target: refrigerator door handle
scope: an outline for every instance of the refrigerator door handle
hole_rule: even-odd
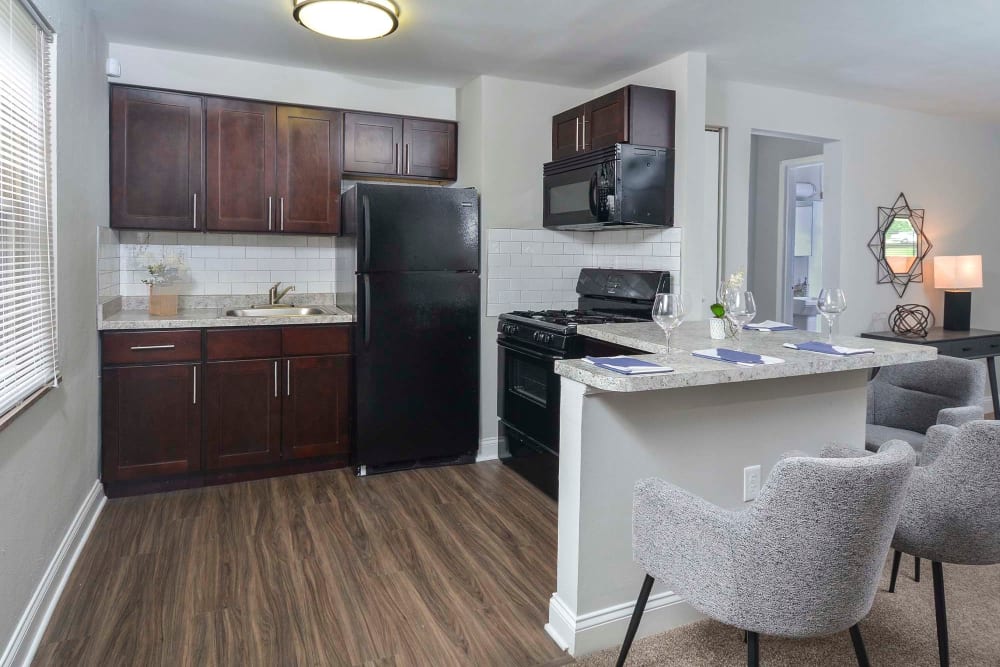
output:
[[[370,278],[367,274],[363,276],[364,288],[364,319],[363,342],[367,348],[370,341],[371,315],[371,299]]]
[[[364,270],[367,271],[370,263],[371,229],[370,202],[368,196],[364,195],[362,198],[362,210],[364,230],[364,248],[363,252],[364,262]]]

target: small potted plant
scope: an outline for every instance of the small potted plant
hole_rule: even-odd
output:
[[[734,337],[737,333],[732,324],[726,317],[726,310],[724,304],[726,291],[730,289],[742,289],[745,282],[745,273],[742,269],[730,275],[720,284],[717,296],[719,301],[709,306],[713,316],[709,321],[710,329],[710,337],[714,340],[723,340],[727,337]]]
[[[165,263],[147,265],[147,270],[149,277],[140,281],[149,286],[149,315],[164,316],[176,315],[178,310],[178,294],[168,288],[178,280],[178,268],[169,266]]]
[[[710,306],[713,317],[709,320],[710,330],[710,337],[714,340],[724,340],[726,336],[726,331],[725,308],[721,303],[715,303]]]

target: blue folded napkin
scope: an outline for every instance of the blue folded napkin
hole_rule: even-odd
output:
[[[623,356],[603,357],[586,357],[582,360],[598,367],[619,373],[631,375],[642,375],[672,372],[672,368],[647,361],[633,358],[621,355]]]
[[[777,331],[787,331],[796,329],[797,328],[786,323],[769,320],[758,323],[751,323],[744,325],[743,330],[772,332]]]
[[[730,363],[755,365],[765,363],[761,355],[754,354],[725,348],[716,348],[715,350],[695,351],[692,355],[704,358],[726,361]]]
[[[837,356],[852,356],[860,354],[874,354],[874,348],[855,348],[830,344],[825,342],[817,341],[810,341],[801,343],[785,343],[784,347],[792,349],[815,352]]]

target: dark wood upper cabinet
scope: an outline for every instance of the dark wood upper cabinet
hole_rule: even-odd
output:
[[[343,167],[345,172],[369,174],[396,175],[401,173],[400,167],[403,136],[403,119],[398,117],[349,112],[344,114],[344,138]]]
[[[457,124],[451,121],[441,121],[349,112],[344,114],[344,150],[343,167],[345,173],[391,178],[451,181],[457,179]]]
[[[280,106],[277,110],[277,133],[278,223],[279,231],[300,233],[333,234],[340,232],[340,198],[342,163],[343,114],[338,111]]]
[[[235,231],[266,232],[276,230],[275,171],[276,105],[221,98],[206,98],[207,178],[207,213],[206,228],[211,231]]]
[[[102,370],[102,477],[106,481],[140,480],[196,472],[201,468],[201,411],[202,407],[200,363],[111,367]]]
[[[414,119],[404,119],[403,128],[404,143],[402,168],[404,176],[414,177],[423,177],[439,180],[457,180],[457,125],[451,122]]]
[[[203,125],[202,98],[198,96],[123,87],[113,87],[111,97],[110,161],[111,165],[111,226],[117,228],[184,230],[201,230],[204,216],[203,177]]]
[[[285,392],[282,418],[284,459],[292,459],[345,454],[350,451],[350,415],[351,357],[346,355],[285,358]]]
[[[205,364],[206,468],[214,470],[249,465],[277,462],[281,455],[281,420],[282,406],[280,373],[281,359],[259,359],[243,361],[213,362]]]
[[[585,109],[582,105],[553,116],[552,131],[552,159],[556,160],[571,156],[581,151],[581,134],[582,122],[585,116]]]
[[[675,100],[675,91],[657,88],[630,85],[594,99],[582,105],[553,116],[552,127],[552,159],[556,160],[582,153],[622,143],[670,148],[674,148]]]

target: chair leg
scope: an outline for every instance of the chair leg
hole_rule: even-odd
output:
[[[948,634],[942,563],[932,560],[932,574],[935,604],[935,609],[940,663],[941,667],[948,667],[949,663]]]
[[[747,663],[748,667],[759,667],[759,636],[757,632],[747,632]]]
[[[857,660],[859,667],[870,667],[869,661],[863,639],[857,624],[856,624],[850,628],[850,633]]]
[[[894,593],[901,557],[902,553],[898,550],[895,550],[894,553],[892,565],[890,583],[888,592]]]
[[[616,665],[616,667],[623,667],[638,628],[655,578],[647,574],[643,582],[627,631]]]
[[[920,568],[921,562],[919,557],[914,557],[914,582],[920,582]]]

